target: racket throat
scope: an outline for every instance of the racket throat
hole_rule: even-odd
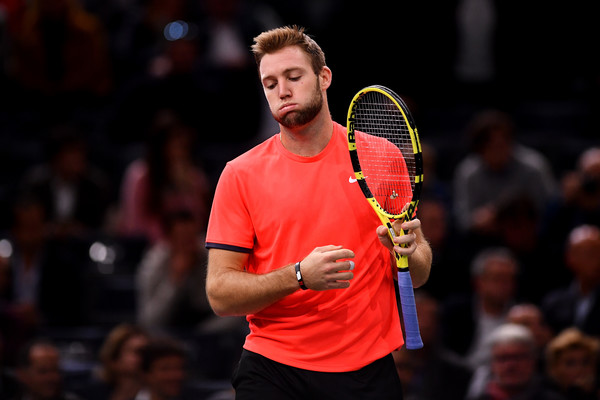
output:
[[[397,237],[397,233],[396,232],[392,226],[390,222],[387,222],[386,224],[390,237],[392,240]]]

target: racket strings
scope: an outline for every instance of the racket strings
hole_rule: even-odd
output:
[[[355,130],[367,135],[357,135],[356,139],[357,153],[366,183],[381,207],[391,214],[401,214],[405,204],[411,200],[414,187],[416,168],[412,141],[409,127],[402,112],[391,99],[379,92],[368,92],[361,97],[356,108]]]

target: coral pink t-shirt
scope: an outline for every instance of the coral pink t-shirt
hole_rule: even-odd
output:
[[[335,123],[332,138],[324,150],[314,157],[302,157],[285,150],[278,134],[226,164],[217,186],[208,227],[206,246],[250,253],[246,270],[250,273],[262,274],[302,260],[316,247],[327,245],[341,245],[355,252],[354,278],[347,289],[321,291],[299,290],[262,310],[248,316],[250,331],[243,347],[280,363],[304,369],[327,372],[339,372],[356,370],[386,355],[403,344],[403,340],[394,290],[394,281],[389,252],[379,241],[375,230],[381,222],[365,199],[356,181],[348,152],[345,127]]]

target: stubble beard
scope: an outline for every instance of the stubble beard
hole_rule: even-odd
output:
[[[281,117],[274,114],[272,115],[278,123],[287,128],[294,128],[304,126],[310,122],[318,115],[322,108],[323,104],[323,97],[319,82],[317,81],[314,93],[310,101],[304,108],[298,109],[288,113]]]

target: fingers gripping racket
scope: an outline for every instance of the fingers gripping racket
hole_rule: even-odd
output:
[[[406,220],[413,219],[418,202],[423,179],[422,156],[417,130],[412,117],[404,101],[390,89],[382,86],[369,86],[358,92],[354,97],[348,110],[347,125],[347,136],[350,155],[357,182],[366,198],[388,230],[390,238],[406,234],[402,231],[396,233],[391,224],[396,219]],[[424,347],[420,335],[414,296],[414,291],[406,256],[402,256],[393,251],[398,269],[398,283],[407,349],[416,349]]]

